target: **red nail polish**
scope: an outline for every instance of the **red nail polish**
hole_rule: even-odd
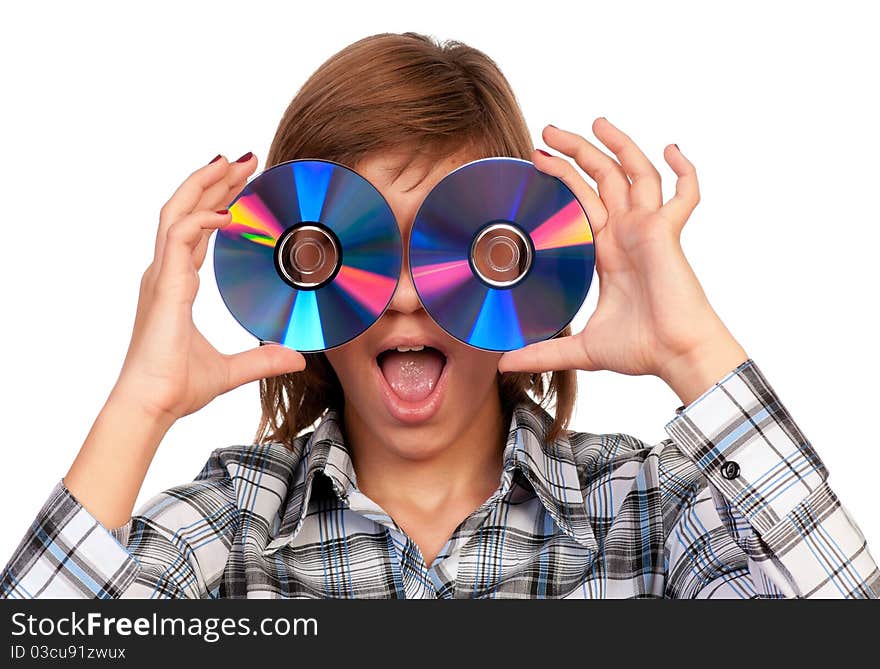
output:
[[[253,157],[253,153],[251,152],[247,152],[247,153],[243,155],[234,162],[241,163],[243,163],[248,161],[249,160]]]
[[[223,155],[219,154],[208,163],[211,164],[212,164],[220,159],[222,156]]]
[[[547,157],[551,157],[551,153],[550,155],[548,152],[541,149],[536,149],[537,152]]]
[[[229,213],[228,210],[229,209],[223,209],[221,210],[216,210],[215,214],[216,213],[220,215],[225,215]]]

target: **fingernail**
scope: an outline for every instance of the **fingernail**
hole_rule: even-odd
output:
[[[551,157],[551,153],[550,155],[548,152],[541,149],[536,149],[536,151],[542,155],[547,157]]]
[[[548,124],[548,126],[553,128],[558,129],[558,127],[552,124]]]
[[[276,342],[268,341],[261,340],[259,343],[260,346],[269,345],[280,345]]]
[[[220,215],[225,215],[229,213],[228,210],[229,209],[224,209],[220,210],[216,210],[216,213]]]
[[[681,151],[678,145],[676,144],[674,144],[674,145],[679,152]]]
[[[219,153],[216,157],[211,160],[208,164],[212,164],[220,159],[223,156],[220,154]]]
[[[243,163],[248,161],[249,160],[253,157],[253,153],[250,151],[238,158],[235,162],[239,163]]]

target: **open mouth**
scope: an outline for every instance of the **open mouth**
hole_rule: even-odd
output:
[[[439,350],[430,346],[418,345],[416,346],[401,346],[381,351],[376,358],[378,366],[393,392],[401,399],[407,402],[421,402],[430,396],[439,381],[447,360],[446,356]]]

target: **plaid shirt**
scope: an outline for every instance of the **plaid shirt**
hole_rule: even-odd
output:
[[[832,597],[874,598],[880,594],[880,574],[859,529],[826,482],[827,470],[752,360],[748,360],[676,415],[665,427],[669,438],[651,446],[629,435],[568,432],[552,443],[543,442],[552,417],[532,403],[514,409],[498,489],[458,526],[432,565],[426,565],[417,546],[386,512],[360,491],[336,413],[329,412],[313,432],[297,437],[292,451],[279,444],[236,446],[215,451],[195,481],[158,494],[126,526],[107,531],[59,482],[0,577],[0,593],[7,598],[53,597],[456,598],[590,598],[613,597],[724,598]]]

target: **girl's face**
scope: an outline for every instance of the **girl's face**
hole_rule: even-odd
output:
[[[502,418],[496,367],[501,354],[483,351],[466,346],[445,333],[430,317],[421,305],[409,274],[407,246],[414,217],[425,196],[445,175],[472,158],[460,155],[429,164],[413,164],[394,180],[394,169],[401,157],[394,154],[383,154],[360,162],[355,169],[372,183],[388,201],[399,224],[404,247],[403,268],[397,288],[389,307],[376,323],[357,339],[325,353],[343,387],[345,402],[345,423],[350,435],[376,443],[402,457],[413,459],[427,458],[462,440],[485,438],[485,428],[497,429]]]

